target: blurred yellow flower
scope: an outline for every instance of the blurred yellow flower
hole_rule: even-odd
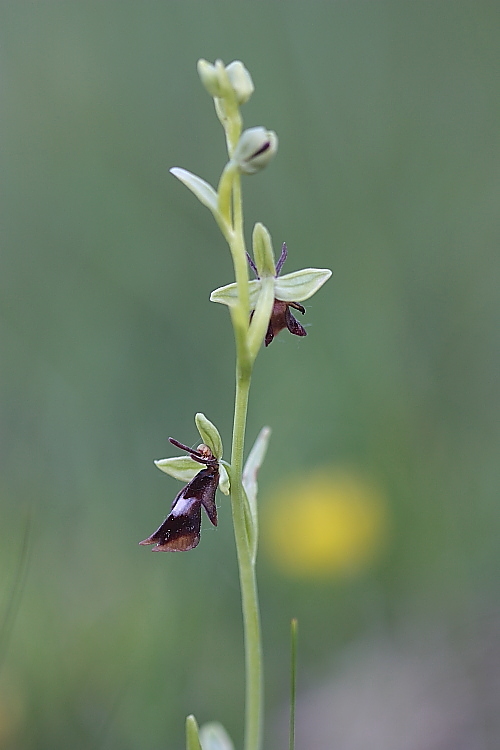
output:
[[[278,566],[293,576],[312,577],[339,576],[352,573],[370,565],[384,545],[387,535],[387,514],[384,499],[375,487],[353,472],[332,469],[318,471],[310,475],[297,478],[271,497],[264,512],[262,527],[263,542],[268,554]]]

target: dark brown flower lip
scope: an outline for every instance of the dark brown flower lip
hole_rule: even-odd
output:
[[[282,300],[275,299],[271,316],[265,338],[265,346],[267,347],[278,333],[286,327],[292,334],[300,336],[306,336],[307,332],[304,328],[291,313],[289,308],[292,307],[298,310],[305,315],[305,308],[298,303],[280,301]]]
[[[195,461],[205,465],[185,487],[175,496],[169,515],[156,531],[150,537],[138,543],[142,545],[156,545],[153,551],[187,551],[197,546],[200,540],[201,524],[201,507],[203,507],[213,525],[217,527],[217,510],[215,502],[215,496],[219,481],[219,463],[207,446],[202,444],[197,449],[193,449],[169,437],[170,442],[176,446],[188,452]]]

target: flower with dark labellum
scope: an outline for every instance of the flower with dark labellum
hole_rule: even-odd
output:
[[[202,505],[212,524],[217,526],[217,511],[215,501],[216,490],[219,483],[219,463],[207,446],[202,444],[195,450],[169,437],[170,442],[176,446],[188,452],[194,461],[205,465],[183,489],[178,493],[173,502],[170,513],[158,529],[148,538],[140,542],[141,545],[156,545],[153,551],[187,551],[197,546],[200,540],[201,518],[201,511]]]
[[[267,347],[273,340],[276,335],[286,327],[292,334],[299,336],[306,336],[307,332],[291,313],[289,308],[291,307],[298,310],[305,315],[305,308],[298,303],[292,302],[285,302],[275,299],[268,328],[265,337],[265,346]]]
[[[305,308],[300,304],[296,302],[286,302],[275,298],[268,327],[265,338],[265,346],[267,347],[278,333],[286,327],[292,334],[300,336],[306,336],[307,332],[291,313],[289,308],[291,307],[305,314]],[[287,248],[286,243],[283,243],[280,257],[276,266],[276,278],[278,277],[285,262],[287,257]],[[250,265],[258,278],[259,276],[257,268],[250,255],[246,254]]]
[[[263,338],[267,347],[277,334],[286,327],[293,335],[306,336],[307,332],[291,313],[290,308],[298,310],[304,315],[305,309],[301,303],[313,296],[332,275],[331,269],[307,268],[280,276],[280,273],[287,256],[287,244],[283,243],[280,259],[275,267],[270,237],[265,227],[257,224],[254,229],[253,246],[254,259],[247,256],[256,278],[248,282],[249,301],[252,312],[249,340],[252,350],[256,354]],[[210,294],[210,300],[234,308],[240,304],[238,284],[232,283],[216,289]],[[250,342],[252,331],[259,331]],[[266,336],[262,333],[267,324]]]

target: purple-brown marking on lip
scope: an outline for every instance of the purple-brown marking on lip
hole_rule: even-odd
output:
[[[217,527],[217,511],[215,501],[215,497],[219,479],[219,464],[207,446],[203,445],[194,450],[172,438],[169,438],[170,442],[180,448],[189,452],[192,458],[205,466],[177,495],[173,501],[170,513],[158,529],[149,537],[138,544],[145,545],[156,545],[152,551],[187,551],[197,546],[200,540],[201,520],[201,507],[203,506],[212,524]]]

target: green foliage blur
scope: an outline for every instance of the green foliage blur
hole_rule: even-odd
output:
[[[222,130],[195,72],[198,57],[243,60],[257,88],[243,112],[246,126],[264,125],[280,135],[279,155],[266,171],[243,181],[247,240],[257,219],[271,230],[276,253],[284,240],[290,250],[285,272],[309,266],[333,268],[334,276],[307,307],[305,340],[283,333],[258,358],[250,405],[248,444],[265,423],[273,428],[269,454],[260,476],[261,505],[270,504],[282,485],[316,467],[347,468],[371,479],[385,500],[389,531],[380,555],[351,574],[298,578],[279,567],[263,548],[259,566],[270,732],[286,704],[289,680],[289,622],[299,620],[299,694],[335,675],[336,658],[362,639],[418,639],[426,629],[440,632],[453,653],[473,652],[485,620],[500,635],[499,379],[500,5],[486,2],[183,2],[49,2],[0,4],[0,348],[1,356],[0,589],[0,748],[23,750],[182,748],[185,715],[223,722],[239,747],[242,733],[243,663],[240,602],[228,501],[219,494],[219,529],[205,527],[200,546],[191,553],[157,555],[137,545],[161,523],[181,485],[157,471],[152,460],[175,454],[167,436],[195,444],[194,413],[202,410],[221,430],[229,459],[234,380],[233,338],[226,310],[207,301],[211,290],[233,280],[228,250],[211,216],[167,170],[181,165],[215,184],[225,161]],[[498,748],[500,726],[484,734]]]

